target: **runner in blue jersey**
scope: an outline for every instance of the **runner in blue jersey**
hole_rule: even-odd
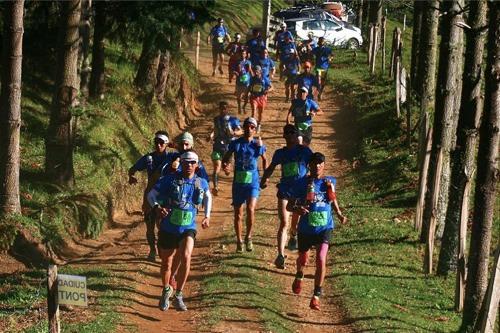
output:
[[[285,69],[284,74],[286,79],[285,82],[285,95],[286,99],[285,102],[289,102],[290,96],[293,98],[295,95],[295,90],[298,73],[299,73],[300,61],[296,53],[293,53],[291,57],[284,63]]]
[[[318,41],[318,46],[313,49],[312,52],[315,58],[315,69],[318,83],[319,87],[318,92],[318,100],[321,100],[322,93],[327,81],[327,75],[329,67],[332,50],[331,48],[326,46],[324,37],[320,37]]]
[[[227,151],[230,143],[235,137],[242,135],[242,130],[240,126],[240,121],[238,118],[229,115],[228,104],[225,100],[219,103],[219,108],[220,114],[214,118],[214,129],[208,138],[213,141],[213,149],[211,157],[213,164],[213,175],[212,180],[214,185],[213,192],[214,196],[218,194],[218,174],[221,169],[221,162],[222,158]]]
[[[234,224],[237,241],[237,252],[243,252],[242,224],[243,212],[243,204],[246,204],[246,233],[245,242],[247,251],[253,251],[252,234],[255,217],[255,210],[260,191],[259,184],[259,173],[257,163],[259,156],[262,160],[262,168],[266,170],[267,164],[266,155],[265,157],[266,148],[261,139],[255,139],[254,136],[256,134],[257,122],[254,118],[246,118],[243,125],[244,133],[243,137],[232,141],[229,146],[227,153],[224,156],[222,162],[223,168],[226,173],[230,173],[230,160],[233,153],[235,158],[234,176],[232,190],[232,195],[234,211]]]
[[[293,121],[295,126],[299,131],[299,141],[301,144],[310,145],[312,138],[312,118],[318,114],[321,114],[322,112],[318,104],[314,100],[307,98],[307,96],[309,89],[306,87],[301,87],[298,92],[298,98],[292,100],[291,105],[289,111],[287,115],[287,124],[290,123],[290,118],[293,117]]]
[[[267,97],[269,92],[273,90],[270,80],[264,76],[262,70],[260,66],[257,66],[254,68],[255,74],[251,79],[249,89],[250,101],[252,113],[252,118],[254,118],[257,111],[257,132],[260,132],[261,128],[262,116],[267,105]]]
[[[261,52],[261,56],[260,57],[256,63],[252,62],[253,66],[260,66],[262,70],[262,74],[263,76],[271,81],[274,77],[275,71],[275,65],[273,60],[269,57],[269,53],[267,49],[263,49]]]
[[[289,214],[286,208],[288,200],[295,197],[294,186],[297,181],[307,176],[308,166],[312,151],[307,147],[298,144],[298,132],[295,126],[288,124],[283,127],[283,136],[286,141],[286,146],[275,151],[270,164],[265,171],[261,180],[261,188],[265,188],[268,184],[268,180],[272,175],[276,167],[280,164],[281,172],[281,179],[277,186],[278,190],[277,194],[278,202],[278,215],[280,222],[277,234],[278,254],[275,262],[276,268],[285,269],[285,255],[284,251],[289,227]]]
[[[137,183],[137,178],[133,175],[138,171],[146,171],[148,176],[147,185],[144,192],[144,196],[142,208],[146,225],[146,238],[150,249],[148,257],[149,260],[154,261],[156,256],[155,231],[155,217],[146,199],[146,195],[151,189],[162,174],[163,169],[168,167],[168,166],[175,157],[174,153],[168,152],[167,147],[169,140],[167,132],[163,131],[156,131],[154,139],[154,151],[143,156],[129,169],[128,173],[129,177],[128,182],[132,185]]]
[[[297,50],[294,43],[293,43],[292,39],[287,36],[286,36],[284,40],[280,45],[277,52],[277,55],[280,61],[280,80],[282,80],[285,74],[286,66],[287,62],[288,62],[293,58],[291,57],[297,56]]]
[[[219,60],[219,65],[218,67],[220,74],[223,74],[223,67],[225,47],[224,43],[231,40],[229,32],[226,26],[224,26],[224,21],[222,18],[217,19],[218,24],[211,28],[211,29],[207,39],[208,44],[211,40],[212,50],[212,65],[213,69],[212,76],[215,76],[217,65],[217,60]]]
[[[266,47],[264,41],[261,36],[260,30],[258,29],[253,29],[252,32],[252,38],[247,41],[246,43],[247,51],[249,52],[250,56],[250,60],[253,65],[254,65],[258,64],[258,61],[261,55],[262,49],[263,51]]]
[[[292,291],[296,294],[301,294],[304,271],[309,255],[309,251],[312,247],[316,247],[316,267],[314,283],[314,292],[310,302],[310,308],[316,310],[320,310],[319,300],[326,273],[327,254],[334,225],[332,210],[337,214],[339,221],[343,224],[347,222],[347,218],[342,214],[337,201],[335,192],[336,180],[334,177],[324,176],[325,158],[323,154],[316,152],[311,157],[309,165],[311,175],[296,182],[295,187],[298,198],[289,200],[287,207],[289,211],[295,212],[301,215],[298,227],[298,241],[299,255],[297,259],[297,269],[295,279],[292,285]]]
[[[194,145],[194,139],[192,135],[188,132],[184,132],[176,138],[176,146],[178,151],[173,153],[172,157],[172,161],[168,167],[164,168],[163,175],[174,173],[181,170],[180,158],[182,154],[193,149]],[[201,160],[197,162],[198,164],[196,175],[204,179],[209,183],[209,177],[205,167]]]
[[[205,179],[196,176],[195,171],[198,166],[198,156],[192,150],[181,155],[182,172],[171,174],[160,179],[148,194],[148,201],[162,219],[160,223],[158,238],[158,247],[161,259],[161,267],[160,272],[163,290],[160,299],[159,306],[162,311],[166,311],[170,304],[169,298],[173,293],[174,289],[169,283],[172,270],[174,256],[179,253],[182,260],[178,274],[178,281],[175,288],[174,305],[177,310],[184,311],[188,310],[183,300],[182,290],[187,280],[190,270],[191,259],[196,233],[196,218],[198,207],[203,206],[205,214],[202,224],[203,229],[210,225],[210,216],[212,204],[212,200],[208,184]]]
[[[311,99],[315,99],[315,95],[316,95],[319,88],[319,84],[318,83],[317,78],[311,71],[312,66],[310,62],[306,61],[303,65],[303,72],[298,75],[296,81],[297,87],[308,87],[308,93],[307,98]]]
[[[293,42],[293,36],[291,32],[287,30],[287,26],[284,22],[280,24],[280,29],[275,32],[274,41],[274,45],[276,50],[279,50],[283,43],[284,43],[286,38],[287,38]]]
[[[250,84],[251,77],[253,76],[252,66],[250,61],[248,58],[248,52],[244,49],[242,49],[239,63],[238,63],[236,75],[235,93],[237,100],[238,110],[238,114],[242,114],[245,113],[245,109],[248,102],[248,91]],[[243,107],[241,104],[243,98]]]

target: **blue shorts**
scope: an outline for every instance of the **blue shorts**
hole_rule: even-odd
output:
[[[256,185],[251,184],[249,185],[241,185],[233,184],[232,191],[232,199],[233,197],[232,205],[235,206],[240,206],[246,202],[248,200],[252,198],[258,198],[260,194],[260,188],[258,184]]]
[[[295,192],[293,186],[286,184],[279,183],[277,186],[278,189],[277,196],[278,199],[286,199],[295,198]]]

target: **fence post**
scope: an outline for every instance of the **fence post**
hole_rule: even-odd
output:
[[[395,64],[396,50],[397,46],[396,45],[396,36],[397,32],[396,29],[394,29],[392,39],[392,44],[391,57],[389,73],[389,77],[392,78],[394,77]]]
[[[183,30],[182,26],[180,31],[179,46],[179,51],[182,47],[182,40],[183,34]]]
[[[376,59],[378,48],[378,46],[379,24],[375,24],[373,30],[373,38],[371,46],[372,47],[371,58],[370,68],[370,72],[373,76],[375,73],[375,69]]]
[[[484,315],[482,319],[480,332],[489,333],[493,333],[495,330],[495,326],[497,313],[500,300],[500,247],[498,247],[497,252],[495,257],[494,266],[485,298],[486,303]]]
[[[49,265],[48,270],[47,288],[48,322],[49,333],[60,333],[59,309],[57,297],[58,297],[57,267],[56,265]]]
[[[381,69],[382,71],[382,75],[386,74],[385,73],[386,63],[386,17],[385,15],[382,19],[381,32],[381,38],[382,58],[382,65]]]
[[[420,170],[422,171],[420,176],[419,183],[418,199],[416,208],[415,221],[414,226],[415,230],[420,231],[422,227],[423,209],[424,209],[425,195],[427,188],[427,179],[430,157],[432,146],[432,127],[429,127],[427,132],[424,157],[423,157]],[[424,120],[427,124],[428,118],[427,113]]]
[[[403,21],[403,33],[406,29],[406,14],[404,14]]]
[[[200,40],[200,31],[197,31],[196,43],[195,58],[195,67],[198,71],[199,67],[199,58]]]
[[[372,52],[373,46],[372,48],[373,38],[374,25],[370,23],[369,28],[369,37],[368,50],[368,54],[367,63],[370,67],[371,64]]]

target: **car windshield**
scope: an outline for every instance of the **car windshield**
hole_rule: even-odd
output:
[[[324,27],[325,30],[334,30],[340,27],[338,24],[332,21],[326,20],[325,19],[322,23]]]
[[[320,22],[315,20],[316,21],[307,21],[303,22],[303,29],[306,30],[323,30],[321,26]]]

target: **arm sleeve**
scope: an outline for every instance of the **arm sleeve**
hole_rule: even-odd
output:
[[[276,165],[281,164],[281,161],[280,150],[276,150],[273,155],[271,160],[271,164]]]
[[[204,193],[203,202],[204,211],[205,217],[206,217],[210,218],[212,206],[212,196],[210,191],[207,185],[207,188]]]
[[[141,171],[146,169],[147,167],[146,160],[146,156],[148,155],[144,155],[138,160],[136,162],[129,170],[130,171]]]
[[[152,190],[148,192],[147,197],[148,203],[149,203],[151,207],[154,207],[157,203],[158,205],[158,201],[157,197],[159,196],[159,193],[157,189],[156,188],[156,184],[155,186]]]

